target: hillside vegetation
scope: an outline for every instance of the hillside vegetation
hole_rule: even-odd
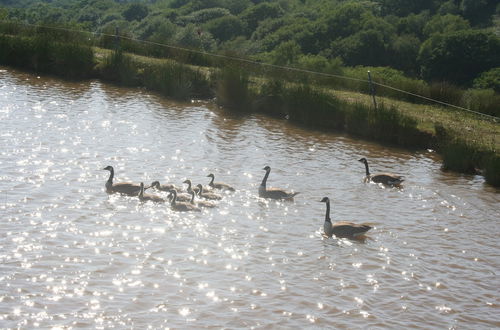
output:
[[[115,33],[134,38],[204,50],[210,52],[238,55],[273,64],[287,65],[329,73],[340,74],[358,66],[390,67],[400,74],[429,83],[444,82],[466,88],[490,89],[500,93],[500,50],[499,25],[500,5],[497,0],[235,0],[135,0],[0,0],[0,18],[35,24],[63,25],[96,33]]]

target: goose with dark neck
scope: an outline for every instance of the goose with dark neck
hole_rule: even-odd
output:
[[[362,158],[357,161],[364,163],[365,167],[366,174],[365,178],[365,182],[367,182],[371,181],[375,183],[380,183],[389,186],[399,186],[404,181],[403,176],[398,175],[391,173],[381,173],[371,174],[369,170],[369,167],[368,162],[366,158]]]
[[[209,186],[214,189],[225,190],[234,192],[235,190],[236,189],[226,183],[218,182],[214,182],[214,178],[215,178],[214,174],[210,173],[210,174],[206,176],[211,178],[209,185]]]
[[[174,184],[160,184],[160,182],[158,181],[154,181],[151,183],[151,187],[153,187],[157,189],[158,190],[168,192],[173,189],[179,190],[178,189]]]
[[[192,188],[192,183],[190,179],[186,179],[183,183],[188,185],[187,190],[188,193],[192,193],[190,192],[193,191],[197,194],[199,193],[199,188],[197,187]]]
[[[164,199],[160,197],[155,195],[149,194],[144,193],[144,184],[142,181],[140,184],[140,191],[138,195],[140,201],[142,202],[151,201],[157,203],[164,203],[165,201]]]
[[[173,210],[181,212],[191,212],[189,211],[201,212],[201,209],[194,205],[189,202],[179,202],[177,199],[177,192],[175,189],[170,191],[171,195],[172,193],[171,207]]]
[[[267,185],[267,180],[269,176],[271,169],[269,166],[267,166],[262,169],[266,171],[266,173],[262,181],[258,191],[259,195],[259,197],[266,198],[287,200],[291,200],[300,192],[289,192],[285,190],[277,188],[267,188],[266,183]]]
[[[199,189],[198,196],[205,199],[214,200],[221,200],[222,198],[223,197],[215,193],[209,192],[205,192],[201,184],[196,185]]]
[[[110,172],[110,175],[105,185],[107,193],[119,193],[131,196],[137,196],[141,189],[140,184],[129,182],[125,182],[115,183],[113,182],[114,176],[114,168],[111,166],[107,166],[102,170],[106,170]]]
[[[357,224],[350,222],[337,222],[332,224],[330,216],[330,201],[328,197],[324,197],[320,202],[326,203],[326,212],[324,224],[324,234],[329,237],[335,236],[341,238],[352,238],[363,235],[373,227],[366,224]]]
[[[190,201],[191,204],[201,208],[214,208],[218,206],[214,203],[209,201],[201,200],[195,201],[196,192],[193,190],[192,189],[190,193],[192,197]]]

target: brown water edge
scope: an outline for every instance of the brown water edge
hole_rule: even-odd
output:
[[[498,326],[498,268],[498,193],[479,176],[463,176],[441,171],[437,155],[428,151],[410,152],[336,134],[308,130],[261,115],[233,116],[204,103],[173,103],[141,90],[116,88],[99,82],[71,83],[36,77],[10,70],[0,72],[0,214],[4,220],[0,230],[0,323],[5,327],[146,327],[219,327],[356,328],[445,327],[485,329]],[[217,209],[197,214],[176,214],[163,205],[141,204],[134,198],[106,194],[103,189],[108,173],[100,169],[107,165],[115,165],[117,180],[173,182],[179,184],[186,178],[206,184],[208,172],[215,172],[216,179],[238,187],[237,193],[225,197]],[[332,199],[332,219],[374,223],[364,242],[324,238],[320,235],[326,206],[318,201],[326,195]],[[374,171],[388,170],[407,176],[403,190],[383,188],[362,182],[364,168],[356,159],[367,156]],[[292,203],[265,202],[257,198],[257,188],[264,174],[263,165],[272,166],[268,184],[301,192]]]

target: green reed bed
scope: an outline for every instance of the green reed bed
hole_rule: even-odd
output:
[[[211,91],[207,75],[200,70],[186,65],[171,61],[165,60],[157,60],[126,54],[121,50],[117,50],[106,54],[98,67],[99,76],[104,79],[121,85],[130,86],[142,86],[154,91],[158,92],[165,96],[181,100],[187,100],[193,98],[207,98],[211,96]]]
[[[44,35],[38,35],[35,37],[20,37],[14,38],[10,36],[0,35],[0,63],[34,71],[40,73],[44,73],[55,74],[66,78],[75,79],[87,77],[91,76],[94,65],[94,55],[91,47],[75,43],[65,43],[52,41],[51,38]]]

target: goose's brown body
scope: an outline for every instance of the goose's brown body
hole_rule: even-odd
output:
[[[376,183],[380,183],[389,186],[400,186],[401,184],[404,180],[403,176],[398,175],[390,173],[380,173],[372,174],[370,173],[369,168],[368,162],[366,158],[362,158],[357,161],[364,163],[365,167],[366,174],[365,178],[365,182],[367,182],[371,181]]]
[[[214,174],[210,174],[206,176],[211,178],[209,185],[212,189],[225,190],[234,192],[235,190],[236,189],[227,184],[219,182],[214,182],[214,178],[215,178]]]
[[[105,185],[107,193],[119,193],[131,196],[138,196],[141,188],[139,184],[128,182],[113,183],[114,175],[114,170],[112,166],[107,166],[102,170],[107,170],[111,173]]]
[[[164,199],[160,197],[155,195],[149,194],[144,193],[144,185],[142,181],[140,184],[140,191],[138,195],[139,199],[143,202],[150,201],[157,203],[164,203],[165,201]]]
[[[348,222],[343,221],[332,224],[330,216],[330,201],[328,197],[324,197],[321,201],[326,203],[326,212],[324,226],[324,232],[326,236],[331,237],[334,235],[337,237],[342,237],[351,238],[359,236],[364,234],[373,227],[366,224],[359,224]]]
[[[295,197],[294,196],[298,194],[298,192],[288,192],[282,189],[276,188],[267,188],[266,183],[267,185],[267,180],[271,170],[272,169],[268,166],[267,166],[262,169],[266,171],[266,173],[262,181],[258,191],[259,195],[259,197],[266,198],[282,200],[291,200]]]

